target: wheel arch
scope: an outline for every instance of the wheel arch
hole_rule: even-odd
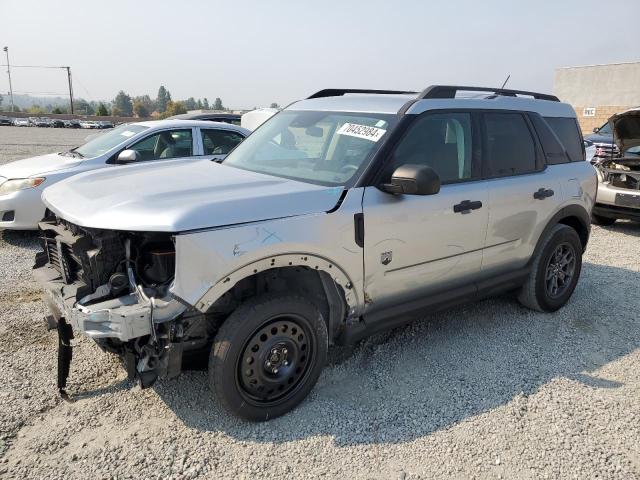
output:
[[[270,256],[243,266],[225,276],[208,290],[194,306],[204,314],[228,304],[234,308],[238,303],[253,295],[258,295],[272,291],[292,291],[307,295],[316,303],[326,319],[330,342],[337,337],[344,326],[346,317],[356,316],[360,303],[357,289],[348,274],[334,262],[321,256],[304,253],[297,253]]]
[[[562,224],[566,225],[574,229],[580,238],[584,253],[589,239],[591,227],[591,217],[588,211],[582,205],[570,205],[561,209],[553,216],[539,236],[532,258],[536,256],[544,244],[544,240],[548,234],[555,225]]]

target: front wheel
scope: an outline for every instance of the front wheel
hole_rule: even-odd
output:
[[[567,225],[557,224],[547,235],[542,246],[536,254],[533,260],[529,277],[520,292],[518,298],[521,304],[535,310],[545,312],[553,312],[565,305],[573,293],[581,272],[582,260],[582,244],[576,231]]]
[[[223,324],[214,340],[209,361],[209,383],[223,407],[235,416],[251,421],[263,421],[283,415],[298,405],[309,393],[315,384],[326,361],[328,345],[328,337],[326,323],[317,307],[306,299],[296,295],[261,296],[249,300],[236,309]]]

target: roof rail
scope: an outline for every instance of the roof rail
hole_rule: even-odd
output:
[[[342,96],[346,94],[353,94],[351,93],[360,94],[416,94],[419,92],[411,91],[381,90],[353,89],[323,89],[306,98],[310,99],[327,97],[338,96]]]
[[[418,97],[418,99],[436,99],[455,98],[457,92],[462,91],[491,92],[498,96],[509,96],[514,97],[518,95],[523,95],[530,96],[538,100],[545,100],[559,102],[559,98],[553,95],[534,92],[508,89],[483,87],[464,86],[432,85],[423,90]]]

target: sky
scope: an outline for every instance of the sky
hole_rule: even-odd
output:
[[[283,0],[206,1],[202,0],[166,1],[0,0],[0,46],[9,46],[10,64],[71,66],[75,95],[90,100],[112,100],[120,89],[133,96],[148,94],[154,98],[160,85],[168,87],[174,99],[220,97],[228,108],[248,108],[289,103],[324,88],[364,88],[420,90],[431,84],[499,86],[510,73],[508,87],[549,92],[553,89],[554,69],[565,66],[640,61],[640,45],[637,32],[640,15],[640,0],[589,0],[483,1],[325,0],[318,2]],[[67,93],[67,83],[65,70],[11,68],[14,93]],[[9,91],[5,68],[0,66],[0,94]]]

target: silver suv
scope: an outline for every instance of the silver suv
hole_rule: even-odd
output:
[[[552,96],[528,92],[465,87],[433,86],[422,92],[324,90],[289,106],[260,127],[222,162],[206,160],[153,167],[131,166],[79,175],[46,189],[42,197],[52,214],[41,223],[44,250],[37,255],[35,270],[52,313],[47,322],[60,333],[59,387],[63,395],[70,366],[72,335],[79,331],[94,339],[103,350],[120,355],[132,377],[149,387],[159,376],[177,376],[186,357],[204,352],[209,356],[209,384],[221,404],[231,413],[254,422],[274,418],[292,409],[311,391],[324,365],[329,345],[351,343],[374,332],[395,327],[426,312],[508,291],[518,291],[521,304],[539,311],[554,312],[568,301],[580,276],[582,255],[587,243],[597,183],[594,168],[586,161],[573,109]],[[459,98],[470,90],[476,98]]]

